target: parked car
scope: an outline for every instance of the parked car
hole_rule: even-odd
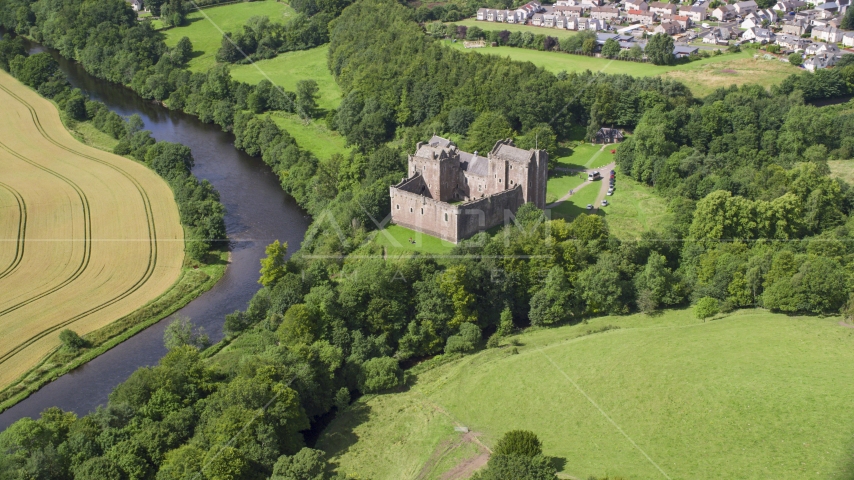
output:
[[[604,198],[601,202],[601,204],[603,207],[608,205],[609,204],[607,200],[605,199]]]
[[[588,204],[586,207],[587,210],[591,210],[593,209],[593,205],[592,204]]]
[[[588,181],[592,181],[597,180],[601,178],[601,176],[600,172],[596,171],[592,172],[589,172],[588,175]]]

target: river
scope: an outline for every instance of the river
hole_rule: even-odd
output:
[[[220,340],[225,315],[244,308],[258,288],[259,261],[264,255],[265,246],[277,239],[288,243],[292,251],[300,245],[310,221],[304,211],[282,189],[275,174],[259,159],[251,157],[233,146],[234,135],[223,132],[218,126],[203,123],[193,116],[173,111],[144,100],[129,89],[92,77],[78,64],[52,53],[73,85],[121,115],[139,114],[156,140],[179,142],[191,148],[195,161],[193,172],[197,177],[208,180],[216,187],[226,208],[225,222],[231,245],[231,262],[219,283],[175,314],[188,317],[197,325],[202,326],[214,342]],[[155,364],[166,353],[161,336],[171,317],[146,329],[92,361],[50,383],[20,403],[0,414],[0,431],[22,417],[37,417],[41,411],[52,406],[84,415],[107,401],[109,393],[138,368]],[[37,44],[29,44],[31,54],[46,50]]]

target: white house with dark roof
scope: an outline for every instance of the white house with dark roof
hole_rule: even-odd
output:
[[[671,14],[676,14],[678,10],[676,5],[670,3],[658,2],[653,2],[649,4],[649,10],[654,13],[658,15]]]
[[[127,0],[128,4],[130,5],[133,10],[138,12],[143,10],[143,5],[141,1],[139,0]]]
[[[775,39],[775,35],[769,29],[754,27],[746,30],[741,36],[742,40],[765,44],[768,43],[773,43]]]
[[[791,12],[807,6],[806,2],[798,0],[781,0],[776,3],[772,8],[779,11],[786,12]]]
[[[834,44],[818,42],[815,43],[811,43],[805,50],[805,54],[808,55],[833,54],[840,54],[840,48]]]
[[[679,15],[685,16],[691,19],[692,23],[699,23],[706,19],[707,9],[701,6],[693,6],[691,7],[681,7],[679,10]]]
[[[797,36],[785,34],[776,35],[775,43],[785,50],[796,52],[805,50],[810,44],[809,40]]]
[[[710,15],[720,21],[724,21],[729,19],[735,16],[735,12],[732,6],[723,4],[717,7],[713,10]]]
[[[854,47],[854,32],[845,32],[842,39],[841,43],[846,47]]]
[[[682,31],[682,27],[678,23],[669,21],[664,21],[654,28],[653,32],[657,34],[662,33],[669,35],[674,35]]]
[[[838,54],[828,53],[822,53],[809,58],[804,61],[803,65],[806,70],[813,72],[819,69],[827,68],[835,65],[839,59]]]
[[[844,32],[837,28],[826,26],[828,27],[824,27],[816,26],[818,27],[813,27],[811,35],[812,37],[821,41],[832,43],[837,43],[841,42]]]
[[[755,1],[750,0],[735,3],[732,6],[736,13],[743,16],[747,14],[752,12],[756,12],[759,8]]]

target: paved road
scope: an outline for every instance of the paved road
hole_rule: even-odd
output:
[[[582,172],[587,173],[599,170],[603,174],[602,179],[597,181],[601,182],[600,191],[594,204],[596,208],[601,204],[601,200],[606,196],[609,184],[606,180],[610,171],[615,168],[615,162],[611,162],[611,163],[602,167],[594,169],[576,170],[578,172]],[[568,200],[572,196],[578,193],[581,189],[594,182],[586,179],[583,183],[560,198],[556,201],[546,206],[546,208],[553,208]]]

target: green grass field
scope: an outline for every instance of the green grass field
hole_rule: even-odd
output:
[[[274,112],[272,117],[276,124],[295,138],[299,146],[314,153],[319,158],[327,158],[336,153],[346,155],[350,149],[345,146],[345,139],[338,133],[330,130],[323,124],[316,120],[306,124],[297,115],[280,112]]]
[[[512,32],[529,32],[536,35],[541,34],[559,38],[564,38],[577,35],[578,31],[566,30],[561,30],[554,28],[549,28],[524,25],[502,23],[479,21],[472,19],[455,22],[448,22],[456,25],[469,27],[476,26],[487,31],[494,30],[499,31],[504,30]]]
[[[854,411],[849,400],[854,396],[854,329],[838,325],[839,318],[792,317],[748,309],[702,324],[686,309],[652,316],[602,317],[585,324],[535,331],[518,336],[518,355],[508,347],[486,350],[419,373],[403,392],[361,397],[328,427],[318,443],[340,470],[361,478],[388,479],[440,478],[454,458],[475,455],[472,444],[453,431],[454,424],[469,427],[485,445],[492,445],[506,430],[527,429],[536,432],[564,475],[585,479],[590,475],[642,479],[701,479],[724,478],[755,479],[850,479],[854,474]],[[587,334],[610,325],[620,329]]]
[[[242,30],[243,26],[251,16],[267,16],[274,21],[282,21],[295,12],[286,3],[282,3],[275,0],[263,0],[252,2],[245,2],[205,9],[190,13],[187,17],[188,25],[163,31],[168,46],[175,46],[182,37],[187,36],[192,42],[194,49],[194,54],[189,63],[189,68],[194,71],[205,71],[216,63],[215,55],[221,44],[222,36],[220,30],[233,33]]]
[[[585,178],[582,174],[562,172],[550,172],[547,184],[546,203],[548,204],[556,201],[571,190],[576,188],[584,182]]]
[[[327,67],[326,61],[329,44],[307,50],[283,53],[272,59],[259,61],[252,65],[236,65],[231,68],[232,77],[237,80],[254,85],[267,78],[275,84],[287,90],[295,91],[297,82],[301,80],[312,79],[318,83],[319,90],[318,105],[321,109],[328,110],[337,108],[342,98],[341,91]]]
[[[854,185],[854,160],[832,160],[827,162],[832,176],[836,178],[840,178],[850,184]]]
[[[438,255],[447,254],[454,248],[454,244],[429,235],[420,233],[397,225],[390,225],[383,230],[376,233],[373,242],[377,245],[384,247],[387,256],[405,256],[413,253],[417,253]],[[410,239],[415,240],[414,244],[409,241]]]
[[[594,203],[600,190],[601,182],[595,182],[584,187],[565,202],[551,209],[552,218],[563,218],[570,221],[581,213],[602,215],[606,219],[611,234],[622,240],[633,240],[639,238],[641,233],[655,229],[660,231],[671,219],[671,215],[667,211],[667,203],[650,188],[624,176],[618,175],[614,195],[605,197],[610,204],[606,206],[593,211],[586,210],[586,205]],[[549,189],[553,185],[550,178]],[[552,194],[550,190],[546,198]]]
[[[768,87],[781,81],[791,74],[801,72],[798,68],[776,60],[753,59],[755,50],[746,49],[739,53],[725,54],[684,64],[669,66],[658,66],[648,63],[642,63],[566,54],[559,52],[548,52],[509,47],[495,47],[476,49],[464,49],[461,43],[453,43],[446,40],[446,45],[468,52],[476,51],[482,54],[490,54],[503,56],[520,61],[529,61],[548,70],[556,73],[561,71],[574,72],[589,71],[638,76],[662,75],[684,82],[696,96],[704,96],[721,87],[751,83]]]

